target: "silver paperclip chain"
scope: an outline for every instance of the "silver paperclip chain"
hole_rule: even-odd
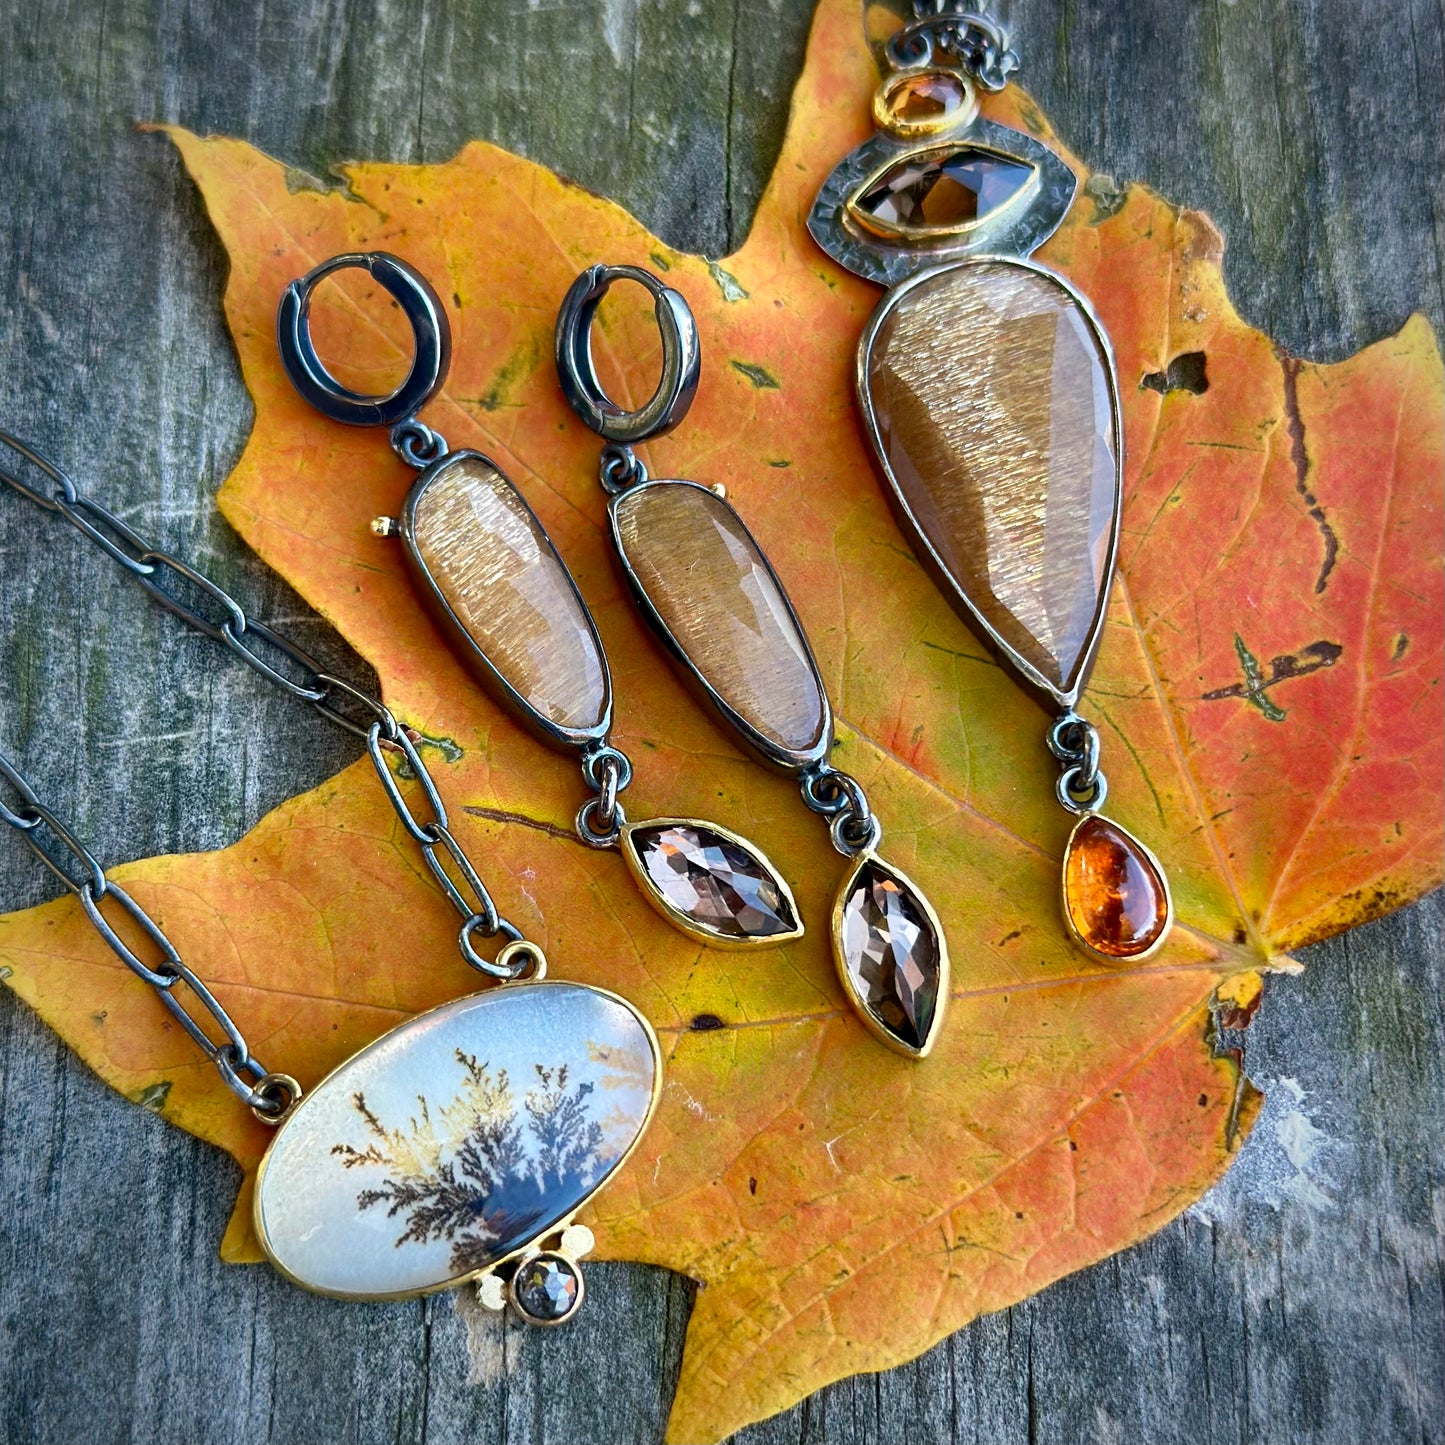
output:
[[[277,1124],[302,1096],[300,1086],[288,1075],[269,1072],[254,1058],[241,1031],[206,985],[187,967],[162,929],[119,884],[108,878],[103,868],[67,824],[40,800],[30,783],[4,754],[0,752],[0,778],[14,796],[12,801],[0,793],[0,822],[12,829],[69,891],[77,895],[89,921],[120,960],[155,990],[162,1003],[216,1068],[229,1089],[264,1122]],[[149,965],[122,939],[100,908],[104,900],[113,900],[160,955]],[[213,1038],[197,1013],[203,1010],[222,1037]],[[182,998],[188,992],[197,1011],[188,1008]]]
[[[479,874],[450,829],[447,811],[412,736],[378,698],[326,672],[305,650],[266,625],[247,616],[240,604],[216,583],[182,561],[150,545],[117,516],[86,495],[52,460],[1,429],[0,440],[37,468],[50,482],[42,490],[0,467],[0,481],[46,510],[59,514],[121,566],[164,607],[207,636],[224,644],[254,671],[364,741],[384,791],[407,832],[421,847],[426,864],[463,921],[458,940],[461,954],[472,967],[495,978],[514,979],[545,969],[543,953],[498,911]],[[67,832],[61,835],[68,848],[91,872],[79,883],[50,863],[65,884],[79,893],[84,883],[94,884],[95,900],[113,893],[131,908],[115,884],[105,885],[104,875]],[[420,785],[430,815],[420,821],[407,803],[383,753],[400,754]],[[474,941],[499,935],[510,941],[495,962],[477,953]],[[23,832],[37,825],[22,811],[14,811],[5,820]],[[440,855],[454,865],[454,876]],[[131,910],[144,929],[147,922]]]

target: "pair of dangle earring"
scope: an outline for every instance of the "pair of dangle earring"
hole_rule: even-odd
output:
[[[828,819],[834,847],[851,861],[834,900],[831,936],[838,975],[853,1007],[875,1037],[904,1055],[919,1059],[930,1051],[942,1026],[948,995],[949,969],[945,932],[919,888],[877,853],[883,831],[859,782],[828,763],[834,739],[831,707],[803,628],[772,565],[721,489],[682,479],[651,479],[632,446],[670,431],[686,416],[699,386],[700,354],[697,327],[685,297],[638,267],[595,265],[578,276],[561,305],[555,335],[556,364],[563,391],[578,416],[604,440],[599,476],[609,501],[610,534],[621,570],[638,608],[683,677],[764,763],[797,779],[806,806]],[[598,306],[615,282],[641,284],[652,297],[662,343],[663,373],[654,396],[637,411],[626,412],[609,399],[595,372],[590,337]]]
[[[410,577],[426,609],[474,679],[543,742],[577,756],[590,795],[578,810],[575,829],[584,844],[619,849],[650,903],[672,924],[705,944],[737,948],[774,946],[801,936],[804,930],[790,888],[765,855],[746,839],[714,823],[692,818],[658,818],[630,824],[620,797],[633,778],[631,760],[610,742],[612,703],[610,671],[599,633],[576,584],[541,521],[516,486],[490,458],[471,449],[454,450],[416,415],[443,385],[450,358],[450,328],[438,296],[420,273],[396,256],[377,252],[341,254],[326,261],[287,287],[278,308],[277,343],[284,369],[303,399],[329,418],[345,424],[388,428],[394,451],[419,471],[397,519],[381,518],[371,525],[379,535],[399,537]],[[310,336],[310,300],[319,282],[350,267],[363,269],[397,301],[413,332],[414,354],[408,377],[388,396],[364,396],[346,389],[324,368]]]
[[[1122,503],[1123,435],[1116,368],[1109,339],[1085,298],[1059,275],[1026,258],[1056,230],[1072,202],[1078,181],[1066,163],[1036,139],[979,116],[977,91],[1002,91],[1019,63],[1002,26],[965,0],[915,0],[915,17],[885,47],[890,69],[873,98],[876,133],[828,175],[807,221],[815,241],[842,266],[888,289],[865,328],[857,355],[857,388],[865,425],[899,523],[949,603],[1054,717],[1046,742],[1060,766],[1056,798],[1077,819],[1066,845],[1061,885],[1064,922],[1073,940],[1107,963],[1137,961],[1160,947],[1173,921],[1167,878],[1151,851],[1101,811],[1107,795],[1096,728],[1075,711],[1102,633],[1118,549]]]

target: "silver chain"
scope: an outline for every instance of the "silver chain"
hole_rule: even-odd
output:
[[[15,796],[13,804],[0,797],[0,822],[13,829],[67,890],[77,895],[89,921],[120,960],[155,990],[162,1003],[216,1068],[229,1089],[263,1121],[276,1124],[302,1096],[298,1083],[287,1075],[269,1072],[252,1054],[242,1032],[205,984],[188,968],[162,929],[120,885],[112,880],[70,827],[40,800],[29,780],[0,752],[0,777]],[[161,956],[153,965],[147,964],[119,935],[100,907],[105,900],[113,900]],[[213,1040],[199,1018],[182,1002],[186,991],[223,1036]]]
[[[823,762],[800,775],[799,784],[804,803],[813,811],[829,818],[832,841],[836,850],[849,858],[876,849],[883,838],[881,823],[873,813],[862,785],[854,777]]]
[[[1080,814],[1101,809],[1108,793],[1107,779],[1100,768],[1100,742],[1097,728],[1074,712],[1068,711],[1053,722],[1047,734],[1049,750],[1064,766],[1056,785],[1056,795],[1061,805],[1072,813]]]
[[[891,36],[885,51],[891,64],[901,69],[947,61],[956,64],[982,88],[991,92],[1001,92],[1020,65],[1020,57],[1011,47],[1008,29],[985,10],[971,8],[962,0],[913,0],[913,21]]]
[[[43,454],[0,429],[0,439],[47,477],[51,485],[41,491],[0,467],[0,481],[49,512],[58,513],[134,577],[157,602],[203,634],[224,644],[254,671],[362,740],[388,799],[407,832],[420,846],[429,869],[462,920],[458,948],[471,967],[496,978],[514,979],[545,968],[543,956],[510,921],[501,916],[468,855],[451,832],[447,811],[410,732],[377,697],[328,673],[301,647],[247,614],[228,592],[188,564],[150,545],[112,512],[82,493],[70,477]],[[0,770],[20,797],[18,807],[0,807],[4,822],[21,834],[67,888],[78,894],[91,922],[127,966],[151,983],[236,1093],[260,1115],[276,1115],[277,1088],[265,1094],[266,1081],[286,1078],[265,1073],[251,1058],[239,1031],[204,985],[185,967],[157,925],[111,880],[65,825],[41,804],[15,767],[0,757]],[[99,913],[99,901],[112,896],[164,954],[154,970],[142,964]],[[215,1045],[174,1000],[175,983],[184,981],[227,1037]],[[405,800],[385,754],[401,757],[421,788],[429,816],[420,821]],[[83,869],[83,876],[71,874],[40,846],[37,830],[43,826]],[[472,939],[499,936],[510,941],[496,962],[479,955]],[[185,587],[192,589],[204,611],[176,594]],[[440,854],[455,866],[452,876]]]

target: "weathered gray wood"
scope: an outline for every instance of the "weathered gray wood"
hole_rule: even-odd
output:
[[[250,410],[219,311],[225,261],[171,149],[130,125],[150,117],[240,135],[316,174],[345,156],[441,160],[472,135],[494,138],[619,199],[673,243],[721,255],[741,238],[774,158],[807,26],[803,0],[620,0],[543,8],[527,1],[343,0],[248,8],[216,0],[9,4],[0,4],[0,410],[7,424],[50,444],[123,511],[342,665],[355,661],[216,519],[211,498],[246,434]],[[750,1441],[1438,1441],[1445,1437],[1444,906],[1439,898],[1311,952],[1303,978],[1274,980],[1249,1040],[1249,1067],[1271,1102],[1234,1172],[1202,1206],[1142,1246],[968,1329],[909,1367],[839,1385],[743,1436]],[[0,1427],[5,1440],[652,1440],[666,1419],[690,1289],[665,1273],[615,1265],[589,1271],[594,1304],[573,1330],[500,1337],[492,1383],[473,1383],[466,1323],[449,1300],[361,1309],[303,1296],[264,1270],[222,1268],[215,1253],[237,1180],[227,1159],[109,1093],[21,1007],[0,994]],[[1092,164],[1212,211],[1230,238],[1227,274],[1244,313],[1297,352],[1336,357],[1393,330],[1417,307],[1442,328],[1442,13],[1432,0],[1014,1],[1028,85]],[[354,756],[351,745],[185,633],[66,535],[0,497],[0,734],[110,860],[220,845]],[[13,849],[0,853],[0,908],[50,896],[41,872]]]

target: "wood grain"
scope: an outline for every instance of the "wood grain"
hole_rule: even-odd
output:
[[[478,135],[543,161],[625,204],[672,243],[720,256],[741,238],[776,152],[809,18],[802,0],[603,0],[598,5],[540,6],[525,0],[308,0],[243,8],[219,0],[41,3],[0,5],[0,369],[4,423],[52,448],[131,523],[202,566],[336,667],[359,671],[356,660],[238,544],[211,505],[249,425],[249,406],[220,312],[224,259],[173,151],[132,124],[156,118],[247,137],[314,176],[347,156],[437,161]],[[1264,1116],[1230,1176],[1204,1203],[1145,1244],[967,1329],[909,1367],[840,1384],[745,1434],[747,1441],[1435,1441],[1445,1438],[1445,1130],[1445,910],[1439,897],[1309,952],[1302,977],[1274,979],[1246,1043],[1249,1072],[1269,1095]],[[691,1293],[684,1281],[636,1266],[596,1266],[585,1319],[568,1332],[494,1335],[444,1297],[400,1306],[343,1306],[294,1291],[263,1269],[222,1268],[215,1254],[237,1181],[229,1161],[105,1090],[10,997],[0,1001],[0,1432],[6,1440],[655,1440],[664,1423]],[[1092,165],[1210,211],[1231,240],[1226,273],[1245,314],[1294,352],[1332,360],[1394,330],[1416,309],[1445,324],[1442,21],[1438,0],[1014,1],[1027,85]],[[51,520],[0,497],[0,737],[110,860],[219,845],[356,755],[354,745],[185,631]],[[0,856],[0,907],[34,903],[54,890],[13,848]]]

